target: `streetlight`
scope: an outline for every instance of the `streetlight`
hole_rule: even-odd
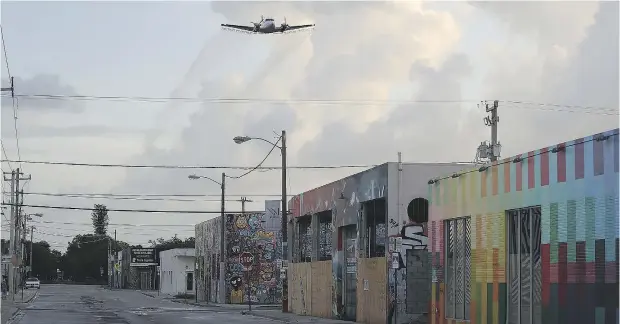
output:
[[[281,222],[282,244],[282,258],[288,261],[288,256],[287,243],[288,239],[287,222],[288,215],[287,210],[286,175],[286,131],[283,130],[279,139],[283,143],[279,146],[266,139],[256,137],[240,136],[233,137],[233,141],[237,144],[241,144],[253,140],[260,140],[279,148],[281,150],[282,162],[282,193]],[[287,274],[286,271],[283,279],[281,276],[282,284],[282,311],[286,313],[288,310],[288,289]]]
[[[221,213],[220,236],[220,264],[219,279],[218,286],[219,294],[218,298],[220,303],[223,303],[225,299],[225,232],[225,225],[226,221],[225,216],[225,174],[223,171],[222,175],[221,182],[219,182],[211,178],[204,176],[200,176],[193,174],[188,176],[188,179],[192,180],[205,179],[209,180],[219,185],[221,189]],[[209,298],[205,296],[205,301]],[[195,293],[197,294],[197,290]]]

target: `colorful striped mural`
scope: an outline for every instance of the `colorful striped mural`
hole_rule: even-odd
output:
[[[430,216],[429,240],[431,245],[432,271],[432,292],[431,323],[522,324],[605,324],[618,323],[619,196],[619,130],[615,129],[591,136],[530,152],[496,162],[491,165],[446,176],[429,185]],[[469,219],[457,238],[452,238],[446,228],[447,221],[464,217]],[[468,308],[459,314],[453,310],[460,307]],[[527,242],[527,246],[515,245],[510,242]],[[467,245],[465,249],[454,248],[463,242]],[[522,214],[525,221],[512,221]],[[519,228],[520,232],[511,232],[511,228]],[[511,262],[516,254],[521,258]],[[459,266],[460,259],[467,260]],[[529,264],[527,270],[522,264]]]

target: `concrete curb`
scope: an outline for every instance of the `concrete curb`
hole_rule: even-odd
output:
[[[39,290],[37,290],[30,298],[24,301],[21,301],[17,303],[20,304],[26,304],[33,300],[34,298],[38,296],[39,292]]]
[[[20,308],[21,305],[27,304],[31,302],[34,298],[38,296],[39,292],[38,289],[31,297],[24,301],[16,302],[14,305],[15,309],[9,317],[9,318],[6,322],[7,324],[12,323],[12,322],[18,314],[21,309]]]
[[[252,312],[254,311],[249,311],[245,310],[247,311],[241,311],[240,313],[243,315],[251,316],[268,319],[285,323],[291,323],[293,322],[276,316],[272,316],[264,314],[259,314]]]

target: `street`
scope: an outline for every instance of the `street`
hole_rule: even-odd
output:
[[[38,294],[29,304],[23,305],[17,313],[8,323],[15,324],[78,324],[91,323],[114,324],[162,324],[173,323],[177,324],[186,323],[251,323],[256,324],[277,323],[278,321],[256,316],[242,315],[238,309],[229,309],[217,307],[203,307],[187,305],[158,298],[148,297],[139,291],[127,290],[109,290],[95,285],[43,285]]]

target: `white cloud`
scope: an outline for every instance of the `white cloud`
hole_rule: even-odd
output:
[[[282,105],[255,103],[244,105],[170,103],[145,117],[157,126],[140,136],[101,139],[77,138],[70,144],[58,144],[59,138],[31,145],[35,148],[50,147],[47,153],[32,153],[31,159],[120,162],[143,164],[252,165],[260,161],[270,147],[262,141],[235,145],[231,139],[238,134],[274,138],[273,131],[288,130],[289,165],[368,164],[395,160],[399,150],[406,161],[471,161],[478,144],[491,136],[481,119],[486,115],[474,102],[438,103],[423,102],[429,100],[499,99],[618,108],[618,4],[541,2],[446,3],[364,2],[218,2],[211,5],[224,22],[243,24],[269,14],[280,20],[285,14],[289,24],[313,22],[318,25],[314,32],[263,37],[221,32],[209,40],[172,96],[297,99],[391,100],[397,87],[402,99],[418,102],[395,105],[321,105],[305,103]],[[208,181],[188,181],[187,175],[194,172],[219,180],[221,170],[86,169],[28,166],[33,175],[32,187],[45,191],[67,191],[133,193],[219,193],[218,186]],[[501,103],[499,134],[506,156],[618,126],[618,117],[545,110],[539,106]],[[229,194],[280,193],[280,177],[277,171],[253,173],[242,179],[227,181]],[[330,170],[312,171],[290,170],[290,191],[295,194],[347,175],[357,170]],[[219,210],[218,201],[188,203],[109,201],[109,208],[194,209]],[[117,222],[183,223],[200,221],[212,216],[147,215],[114,213]],[[93,204],[65,198],[45,200],[52,205]],[[264,164],[278,166],[281,160],[277,151]],[[262,209],[260,196],[247,208]],[[240,203],[228,202],[228,209],[240,209]],[[65,214],[49,211],[55,219],[62,219]],[[484,34],[489,25],[493,27],[493,37]],[[467,46],[466,42],[474,41],[485,46]],[[484,28],[469,28],[483,21]],[[108,119],[116,128],[125,128]],[[242,172],[229,170],[231,176]]]

